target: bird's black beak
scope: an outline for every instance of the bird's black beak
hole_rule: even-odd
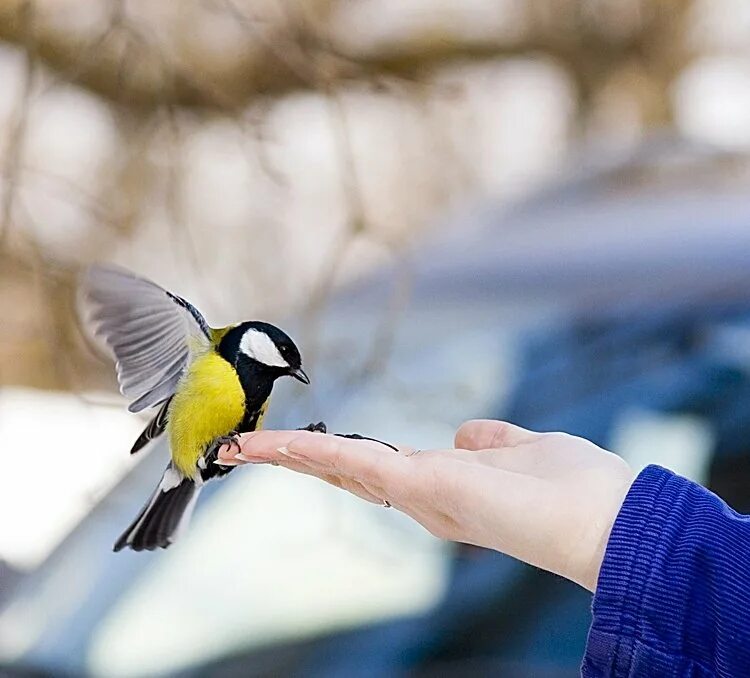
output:
[[[300,368],[295,369],[289,369],[291,370],[287,373],[302,383],[308,385],[310,384],[310,380],[306,373]]]

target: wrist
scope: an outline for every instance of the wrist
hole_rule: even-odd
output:
[[[624,504],[628,494],[637,476],[627,464],[620,458],[616,456],[617,464],[613,470],[602,500],[596,508],[596,517],[592,520],[588,517],[592,527],[588,560],[583,565],[579,576],[573,580],[593,593],[596,589],[600,572],[614,524]]]

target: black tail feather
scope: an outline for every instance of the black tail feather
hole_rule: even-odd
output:
[[[199,488],[192,479],[177,476],[177,471],[170,465],[153,495],[135,519],[119,538],[113,547],[116,552],[128,547],[135,551],[150,550],[167,547],[174,542],[183,522],[188,520]],[[178,480],[177,484],[170,482],[174,477]]]

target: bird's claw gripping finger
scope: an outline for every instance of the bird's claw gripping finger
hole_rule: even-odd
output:
[[[335,436],[358,440],[364,440],[378,443],[388,447],[394,451],[398,452],[398,448],[390,443],[381,440],[355,433],[350,434],[334,433]],[[297,430],[323,433],[327,433],[327,426],[323,421],[315,423],[311,423],[304,427],[301,427]]]
[[[316,423],[311,423],[304,427],[299,428],[298,430],[312,432],[327,433],[327,425],[321,421]]]
[[[355,433],[349,434],[336,433],[333,435],[340,437],[357,440],[364,440],[378,443],[388,447],[394,451],[399,452],[398,448],[390,443],[381,440]]]
[[[203,469],[210,468],[215,464],[222,468],[222,472],[218,475],[223,475],[228,472],[235,463],[225,460],[219,458],[219,451],[223,445],[229,445],[230,452],[234,446],[237,449],[238,453],[242,451],[239,439],[239,432],[233,431],[228,434],[215,438],[208,448],[203,458],[199,462],[199,467]],[[215,476],[202,474],[205,479]]]
[[[237,431],[233,431],[226,435],[216,438],[212,446],[213,450],[217,456],[220,448],[224,445],[229,445],[229,449],[231,451],[234,446],[239,454],[242,450],[239,440],[239,434]]]

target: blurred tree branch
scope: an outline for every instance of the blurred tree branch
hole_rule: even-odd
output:
[[[523,14],[513,30],[464,30],[451,23],[451,11],[414,26],[407,20],[394,34],[368,42],[359,38],[366,27],[340,29],[340,10],[356,0],[187,0],[180,4],[71,0],[0,0],[0,41],[24,55],[21,84],[0,144],[0,288],[4,322],[0,327],[0,382],[69,389],[76,373],[86,374],[93,383],[106,383],[76,333],[71,301],[76,272],[70,258],[57,261],[54,249],[38,235],[44,231],[30,212],[27,185],[39,181],[82,209],[96,226],[85,239],[79,238],[78,262],[107,257],[157,224],[167,223],[169,242],[155,245],[192,260],[194,275],[206,256],[191,239],[191,218],[185,192],[193,161],[190,143],[219,117],[254,142],[247,165],[257,164],[278,187],[289,179],[273,165],[279,159],[267,149],[264,117],[290,94],[313,93],[326,99],[333,128],[332,147],[337,160],[347,222],[321,255],[320,275],[306,289],[307,320],[312,334],[338,279],[342,262],[357,239],[377,240],[377,226],[363,196],[368,174],[356,165],[352,123],[343,103],[349,85],[389,88],[424,101],[419,125],[429,125],[427,100],[440,88],[440,74],[455,66],[529,57],[547,59],[560,67],[574,84],[579,133],[586,133],[598,103],[612,89],[636,104],[644,128],[672,123],[671,84],[692,58],[685,39],[692,0],[518,0]],[[37,102],[36,96],[68,83],[92,95],[114,120],[117,142],[94,182],[50,174],[44,160],[29,164],[26,150],[36,128],[27,121]],[[266,215],[248,214],[248,240],[256,240]],[[388,313],[376,344],[386,346],[398,313]],[[70,356],[76,370],[60,369],[59,355]],[[255,266],[252,288],[263,287],[263,271]],[[379,367],[384,356],[374,352],[367,365]],[[215,20],[218,28],[214,34],[203,25]],[[308,354],[315,354],[315,338],[310,336]],[[404,297],[409,282],[404,282],[396,296]],[[440,155],[437,145],[430,148],[431,157]],[[67,21],[66,11],[79,14]]]
[[[37,57],[53,72],[114,103],[148,111],[166,105],[215,109],[236,109],[258,98],[317,88],[323,83],[353,79],[374,83],[383,78],[418,79],[454,61],[479,61],[528,55],[543,55],[557,60],[573,77],[585,102],[611,74],[628,65],[639,65],[647,76],[660,82],[671,79],[687,58],[682,42],[684,20],[690,5],[689,0],[668,0],[642,8],[640,26],[621,35],[613,35],[588,6],[607,3],[584,3],[570,0],[552,4],[547,0],[531,0],[528,7],[531,24],[517,36],[493,39],[472,39],[450,34],[412,34],[395,44],[368,52],[348,53],[326,39],[323,28],[336,2],[310,2],[315,20],[303,20],[296,16],[270,24],[243,13],[238,6],[227,0],[222,6],[248,33],[247,45],[232,60],[206,61],[200,69],[193,63],[183,63],[174,55],[168,55],[121,11],[114,11],[104,31],[92,37],[58,30],[41,19],[35,23],[34,43]],[[25,0],[0,0],[0,41],[24,47],[28,42],[28,27],[24,19]],[[664,106],[654,116],[669,117]]]
[[[11,130],[0,175],[3,179],[2,186],[2,200],[0,210],[0,251],[2,251],[7,235],[10,230],[13,208],[21,166],[20,162],[26,130],[30,99],[35,74],[36,62],[34,58],[35,48],[32,35],[33,15],[33,5],[29,2],[25,2],[19,8],[18,22],[20,38],[25,48],[26,59],[22,93],[20,99],[16,103],[16,108],[10,126]]]

